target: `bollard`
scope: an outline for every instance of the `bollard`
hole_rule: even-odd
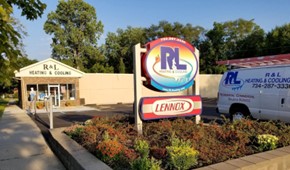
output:
[[[49,107],[50,107],[49,111],[50,111],[49,117],[50,123],[50,129],[53,129],[53,109],[52,100],[52,96],[50,96],[49,99],[49,103],[50,103]]]

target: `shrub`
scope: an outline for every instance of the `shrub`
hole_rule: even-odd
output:
[[[131,163],[131,168],[134,170],[160,170],[160,167],[161,163],[162,162],[158,161],[152,157],[150,160],[147,156],[147,158],[139,158],[133,161],[132,165]]]
[[[258,149],[259,151],[272,150],[276,148],[277,147],[278,139],[277,137],[269,134],[261,134],[263,135],[258,135],[257,138]]]
[[[166,147],[169,157],[169,162],[168,162],[170,167],[174,167],[180,170],[187,169],[191,168],[192,167],[197,164],[197,158],[199,153],[198,151],[193,149],[191,145],[191,143],[188,139],[187,141],[181,140],[173,136],[171,146]]]
[[[97,151],[98,149],[101,153],[103,157],[103,159],[107,159],[107,157],[112,158],[116,157],[119,154],[123,151],[123,145],[118,142],[117,140],[116,140],[109,139],[105,140],[101,142],[97,145]]]
[[[65,129],[64,132],[65,133],[71,138],[77,141],[78,142],[80,142],[81,138],[81,135],[84,131],[84,126],[78,124],[74,124],[76,125],[73,125]]]
[[[158,161],[152,157],[149,160],[149,144],[144,140],[137,140],[134,147],[136,151],[140,154],[140,157],[132,162],[131,167],[134,170],[158,170],[160,169],[161,161]]]
[[[279,122],[269,122],[246,120],[232,122],[225,120],[222,125],[212,122],[209,124],[195,124],[193,120],[181,118],[175,119],[144,122],[143,131],[143,135],[138,136],[137,132],[131,119],[125,116],[116,116],[112,117],[95,117],[81,125],[74,125],[66,130],[66,133],[107,164],[114,169],[161,169],[185,169],[199,167],[259,152],[260,150],[273,149],[277,147],[286,146],[290,145],[290,125]],[[258,137],[261,134],[272,134],[272,136],[279,138],[279,140],[273,140],[265,138],[258,143]]]

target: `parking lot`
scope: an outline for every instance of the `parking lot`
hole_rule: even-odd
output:
[[[129,115],[133,116],[133,105],[131,104],[116,104],[114,105],[107,105],[93,106],[75,107],[68,109],[55,109],[53,113],[53,116],[54,128],[65,127],[69,126],[74,123],[79,122],[83,122],[96,116],[102,116],[125,115]],[[214,99],[203,99],[203,105],[201,117],[203,122],[207,123],[214,120],[221,122],[222,118],[221,118],[220,114],[216,113],[215,109],[216,107],[216,100]],[[40,123],[44,126],[48,128],[49,128],[49,120],[48,113],[44,111],[40,111],[37,115],[36,119],[38,123]]]

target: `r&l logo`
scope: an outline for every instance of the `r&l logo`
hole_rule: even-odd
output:
[[[228,72],[225,79],[224,78],[223,86],[228,88],[232,88],[232,90],[237,90],[241,89],[244,84],[244,81],[240,79],[238,79],[238,71],[231,71],[229,72]]]
[[[175,68],[178,70],[186,70],[187,66],[187,65],[179,63],[179,48],[175,48],[173,49],[169,47],[167,47],[161,46],[161,69],[167,69],[167,64],[168,62],[169,69],[172,70]]]
[[[193,81],[198,69],[198,63],[197,59],[195,55],[195,49],[188,43],[184,41],[177,38],[171,37],[166,37],[154,41],[148,44],[150,47],[148,52],[143,63],[143,67],[145,67],[146,74],[151,81],[151,85],[159,90],[164,91],[171,92],[184,90],[188,88],[193,85]]]

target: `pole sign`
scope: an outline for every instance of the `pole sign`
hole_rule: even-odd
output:
[[[183,96],[161,97],[146,97],[141,99],[141,107],[140,112],[142,120],[148,120],[164,118],[179,117],[192,116],[196,115],[200,115],[202,111],[202,106],[201,97],[197,95],[198,96]]]
[[[157,89],[161,91],[170,92],[176,92],[184,90],[192,86],[196,75],[198,71],[198,60],[195,53],[195,48],[185,41],[178,38],[172,37],[164,37],[151,42],[147,44],[147,53],[143,56],[142,61],[143,72],[149,81],[150,85]]]

